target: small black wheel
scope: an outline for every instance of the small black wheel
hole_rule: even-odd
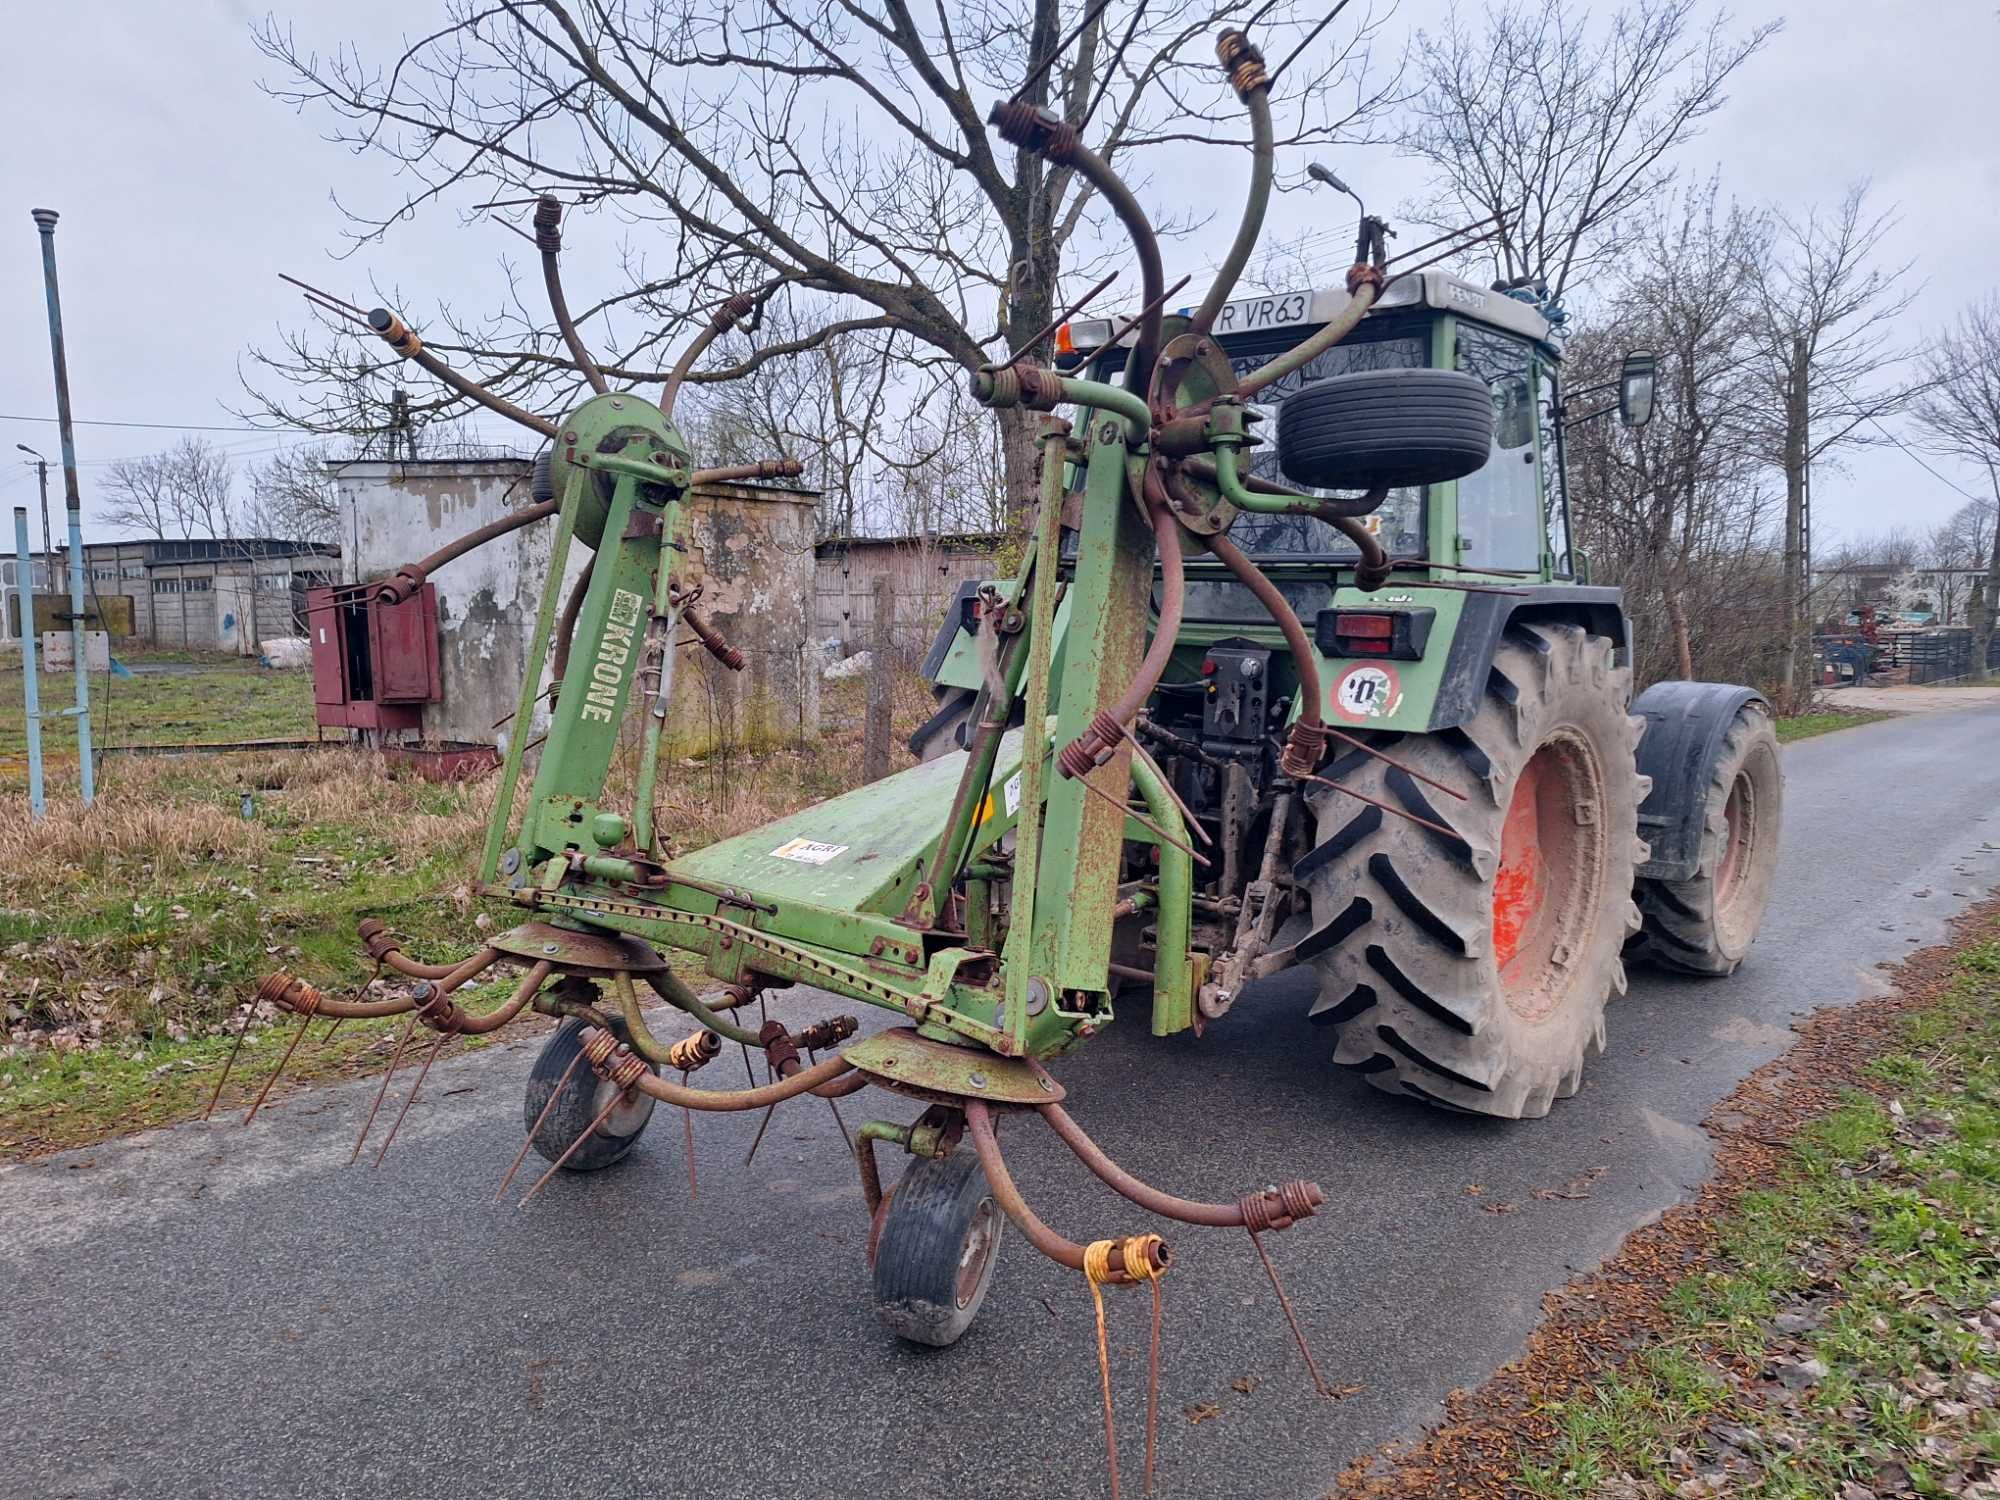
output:
[[[588,1128],[613,1097],[613,1085],[598,1078],[587,1063],[579,1063],[533,1138],[533,1147],[544,1159],[555,1163]],[[631,1151],[649,1122],[656,1100],[636,1089],[563,1165],[565,1171],[597,1171],[616,1163]],[[573,1018],[564,1020],[546,1042],[531,1069],[524,1099],[524,1129],[532,1130],[557,1087],[581,1052],[583,1023]]]
[[[1465,372],[1423,369],[1385,369],[1339,374],[1307,385],[1285,398],[1279,406],[1277,444],[1281,472],[1294,483],[1327,489],[1367,489],[1440,483],[1466,476],[1484,466],[1492,450],[1495,399],[1484,381]]]
[[[976,1318],[992,1279],[1006,1222],[972,1150],[960,1148],[944,1158],[916,1158],[888,1199],[873,1258],[873,1289],[877,1315],[897,1336],[914,1343],[945,1348],[962,1336]]]

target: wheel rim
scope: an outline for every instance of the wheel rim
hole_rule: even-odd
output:
[[[1535,750],[1515,782],[1503,821],[1499,864],[1493,884],[1491,926],[1501,994],[1511,1010],[1529,1020],[1539,1020],[1557,1009],[1569,988],[1580,946],[1592,926],[1603,894],[1603,775],[1586,741],[1574,732],[1560,731]]]
[[[975,1211],[962,1245],[955,1287],[955,1300],[958,1308],[963,1309],[970,1305],[978,1293],[987,1266],[998,1240],[999,1216],[991,1197],[982,1199]]]
[[[1716,878],[1716,900],[1719,908],[1727,908],[1740,891],[1743,873],[1750,868],[1753,859],[1756,823],[1756,787],[1747,774],[1740,771],[1734,779],[1725,806],[1725,844]]]
[[[651,1097],[635,1087],[629,1091],[598,1128],[598,1135],[618,1139],[629,1137],[643,1128],[650,1116],[652,1105]],[[618,1090],[609,1080],[598,1080],[590,1101],[591,1115],[593,1119],[610,1105]]]

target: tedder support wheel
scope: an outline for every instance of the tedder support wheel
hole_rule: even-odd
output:
[[[964,1147],[942,1158],[914,1158],[884,1206],[884,1220],[873,1251],[873,1290],[877,1315],[896,1335],[911,1342],[940,1347],[954,1343],[975,1320],[991,1283],[1005,1226],[1004,1215],[993,1198],[974,1151]]]
[[[1647,852],[1637,835],[1637,808],[1649,785],[1634,764],[1643,721],[1626,714],[1630,670],[1614,665],[1612,641],[1567,623],[1511,625],[1497,649],[1480,710],[1463,728],[1377,741],[1394,759],[1463,794],[1462,801],[1353,750],[1324,771],[1328,777],[1455,832],[1442,834],[1321,787],[1309,799],[1318,821],[1317,846],[1293,871],[1310,892],[1314,929],[1298,951],[1319,970],[1320,990],[1311,1018],[1337,1032],[1336,1062],[1356,1068],[1376,1087],[1452,1109],[1509,1118],[1538,1117],[1579,1088],[1586,1056],[1604,1048],[1604,1005],[1626,985],[1620,950],[1640,921],[1631,896],[1635,869]]]
[[[530,1072],[524,1100],[524,1129],[532,1129],[567,1071],[569,1075],[561,1095],[533,1137],[533,1148],[550,1163],[559,1160],[612,1100],[614,1088],[583,1063],[568,1071],[581,1050],[582,1021],[566,1018],[545,1043]],[[655,1103],[653,1097],[636,1089],[564,1164],[566,1171],[595,1171],[617,1163],[633,1149],[650,1119]]]
[[[1628,943],[1627,956],[1672,971],[1718,977],[1734,973],[1754,940],[1770,896],[1778,856],[1783,784],[1778,743],[1770,714],[1761,701],[1753,700],[1736,707],[1717,748],[1697,805],[1687,810],[1700,829],[1698,864],[1686,880],[1640,878],[1634,890],[1643,925]]]

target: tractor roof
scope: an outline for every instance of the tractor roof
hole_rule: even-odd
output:
[[[1442,270],[1428,269],[1394,278],[1370,316],[1412,308],[1436,308],[1524,336],[1544,345],[1551,344],[1551,325],[1538,308],[1502,292],[1486,289]],[[1214,330],[1221,338],[1295,327],[1302,333],[1332,320],[1350,299],[1343,287],[1248,297],[1224,304]],[[1075,321],[1059,332],[1058,349],[1062,355],[1082,356],[1099,347],[1124,318]],[[1135,335],[1129,329],[1118,343],[1131,344]],[[1176,311],[1191,316],[1193,304]]]

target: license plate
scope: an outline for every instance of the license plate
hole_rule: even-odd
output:
[[[1218,335],[1245,333],[1300,324],[1309,321],[1312,299],[1311,292],[1294,292],[1228,302],[1221,309],[1214,330]]]

